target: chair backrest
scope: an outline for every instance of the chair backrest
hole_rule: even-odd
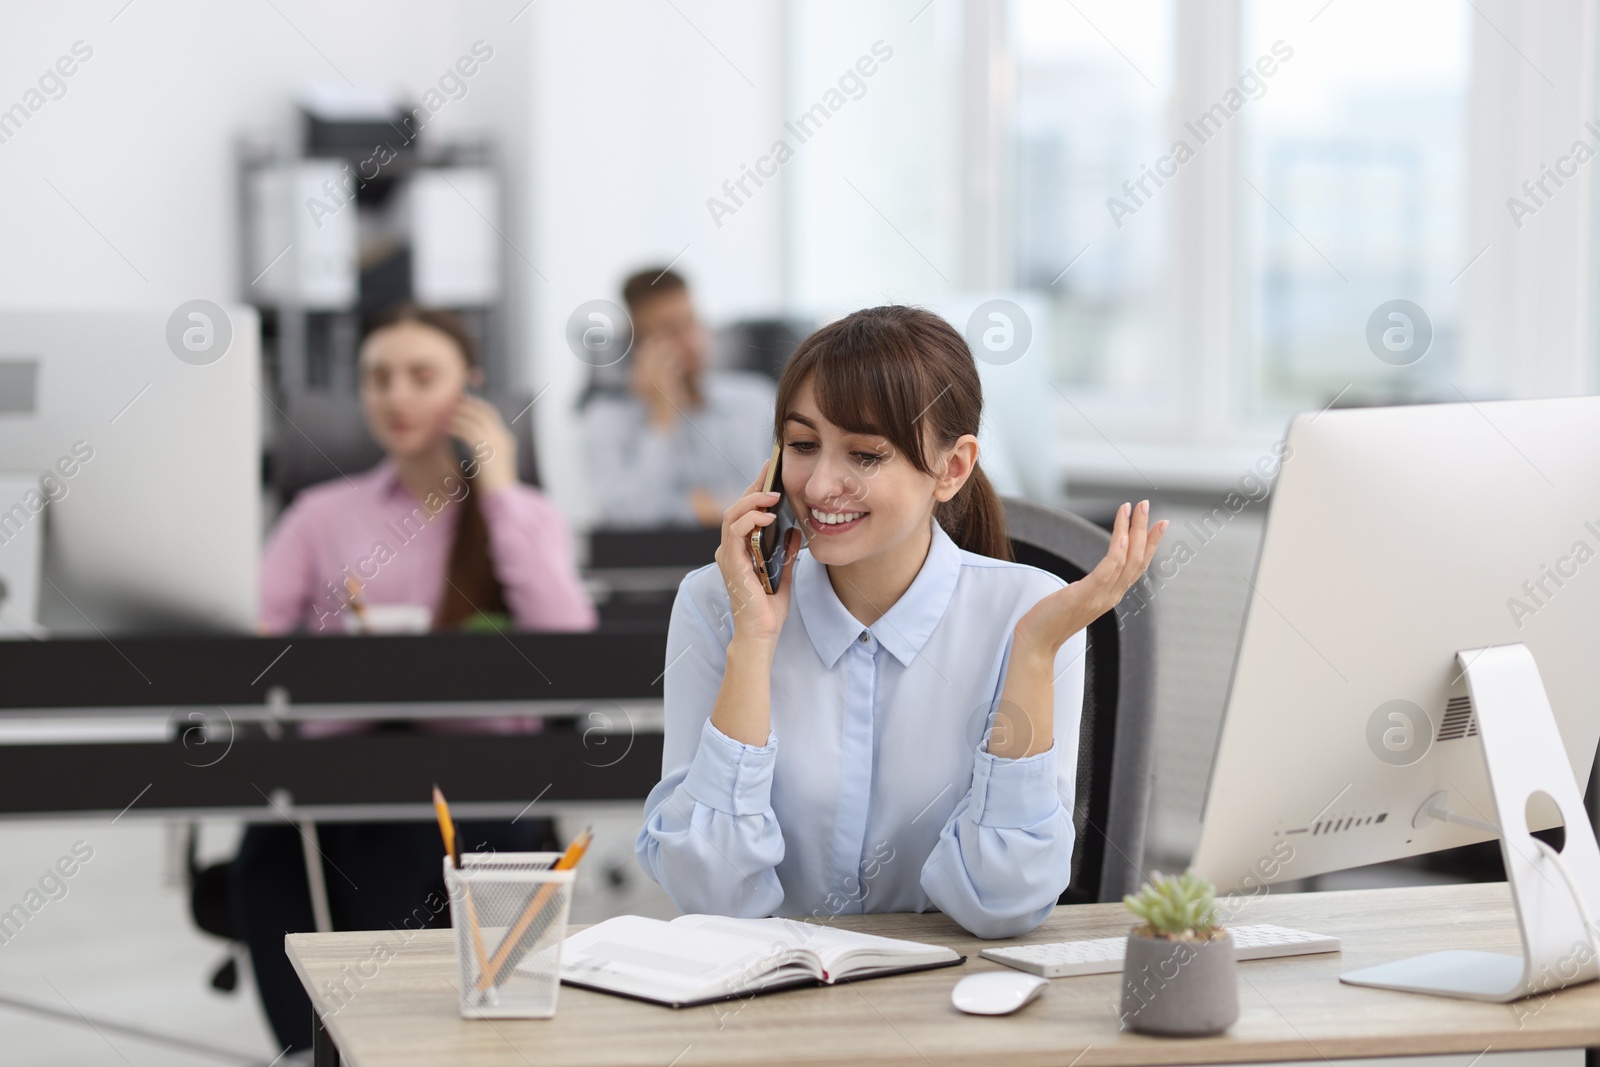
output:
[[[1139,596],[1137,583],[1120,605],[1089,625],[1074,816],[1076,832],[1070,885],[1059,901],[1064,904],[1119,901],[1124,893],[1135,892],[1141,879],[1146,822],[1152,781],[1155,645],[1154,603]],[[1050,572],[1069,582],[1079,580],[1103,558],[1110,544],[1109,532],[1078,516],[1019,499],[1002,498],[1016,560]]]
[[[330,479],[367,470],[383,458],[383,451],[368,433],[359,395],[333,391],[300,391],[275,401],[276,443],[268,449],[272,485],[286,506],[301,489]],[[489,396],[516,439],[519,480],[536,487],[541,486],[534,440],[532,395],[524,391]]]
[[[713,340],[714,364],[725,368],[760,372],[777,381],[789,356],[810,331],[810,322],[782,318],[741,319],[719,329]]]
[[[710,369],[749,371],[765,375],[775,382],[780,379],[785,362],[811,329],[810,320],[777,318],[741,319],[713,330],[709,348],[709,365]],[[612,363],[591,366],[585,387],[574,406],[581,411],[596,395],[627,395],[630,391],[629,381],[632,365],[632,346],[630,342],[622,358]],[[581,339],[575,335],[568,343],[581,345]]]

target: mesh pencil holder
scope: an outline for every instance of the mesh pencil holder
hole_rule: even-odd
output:
[[[449,896],[458,973],[460,1014],[467,1018],[549,1018],[555,1015],[559,987],[560,951],[565,936],[575,870],[551,870],[560,853],[501,853],[485,856],[463,855],[460,871],[444,859],[444,875]]]

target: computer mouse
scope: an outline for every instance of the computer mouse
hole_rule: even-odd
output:
[[[1005,970],[972,974],[960,980],[954,987],[951,994],[952,1004],[961,1011],[972,1014],[1001,1015],[1013,1012],[1037,997],[1048,983],[1046,978],[1013,970]]]

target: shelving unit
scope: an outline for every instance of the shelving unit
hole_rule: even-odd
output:
[[[280,504],[308,484],[373,465],[381,454],[367,434],[359,407],[357,357],[364,317],[405,299],[456,311],[477,337],[488,397],[511,409],[517,380],[506,301],[507,269],[502,231],[504,177],[494,142],[479,138],[435,143],[399,109],[387,120],[369,116],[335,120],[302,110],[302,135],[296,145],[242,144],[237,149],[241,299],[261,310],[263,331],[264,483]],[[527,477],[531,471],[531,435],[527,443]]]

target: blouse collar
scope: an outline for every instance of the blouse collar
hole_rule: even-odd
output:
[[[961,551],[935,519],[932,523],[932,538],[927,557],[912,584],[887,612],[870,626],[865,626],[843,606],[832,586],[826,566],[813,558],[808,550],[803,551],[796,565],[794,600],[806,630],[819,657],[830,669],[865,628],[904,666],[909,668],[943,617],[955,589],[961,566]]]
[[[387,499],[407,492],[400,479],[398,469],[392,460],[386,457],[367,472],[367,477],[374,492],[382,499]]]

